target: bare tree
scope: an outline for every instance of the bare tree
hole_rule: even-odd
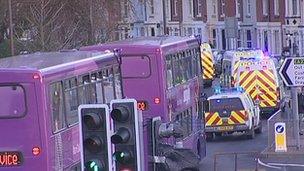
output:
[[[24,3],[20,2],[15,4],[16,14],[15,26],[17,41],[31,51],[46,51],[57,50],[66,47],[71,41],[73,36],[76,31],[78,26],[78,22],[74,22],[74,19],[70,20],[69,16],[64,13],[67,3],[66,1],[58,0],[37,0],[30,3]]]

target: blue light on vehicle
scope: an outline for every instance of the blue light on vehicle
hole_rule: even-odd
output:
[[[244,91],[245,90],[241,87],[239,86],[235,88],[238,90],[236,91],[243,93]]]
[[[231,88],[227,88],[215,87],[214,90],[215,94],[227,93],[228,91],[228,93],[231,92],[238,92],[242,93],[246,91],[241,87],[239,86],[237,87]]]
[[[221,92],[221,87],[215,87],[214,90],[215,94],[220,94]]]

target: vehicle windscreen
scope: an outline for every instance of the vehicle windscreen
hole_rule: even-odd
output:
[[[1,99],[0,108],[0,118],[12,118],[19,117],[23,116],[26,112],[25,92],[22,86],[18,85],[0,85],[0,96],[2,100]]]
[[[225,98],[223,99],[213,99],[209,100],[209,104],[210,112],[217,112],[222,113],[224,111],[228,112],[235,111],[244,110],[243,104],[239,98]]]

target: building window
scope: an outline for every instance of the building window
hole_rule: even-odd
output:
[[[275,30],[274,35],[275,43],[276,43],[280,42],[279,37],[279,30]],[[280,46],[281,45],[277,44],[273,47],[275,47],[275,54],[279,54],[280,52]]]
[[[151,30],[151,36],[155,36],[155,28],[152,27]]]
[[[268,14],[268,7],[269,9],[268,4],[268,0],[263,0],[263,5],[262,3],[263,7],[263,15],[267,16]]]
[[[235,0],[236,8],[236,17],[238,17],[239,19],[241,10],[241,5],[240,0]]]
[[[247,30],[246,32],[247,38],[247,47],[250,48],[252,47],[252,41],[251,30]]]
[[[226,42],[225,31],[226,30],[222,29],[222,49],[225,50],[226,50]]]
[[[124,18],[128,18],[128,0],[124,0],[123,3],[123,16]]]
[[[224,9],[225,5],[225,4],[224,0],[220,0],[220,6],[221,10],[220,8],[221,13],[221,17],[225,17]]]
[[[175,36],[179,36],[179,29],[177,28],[174,29],[174,34]]]
[[[196,17],[201,17],[201,0],[193,0],[193,16]]]
[[[177,16],[177,10],[178,4],[177,6],[178,1],[177,0],[173,0],[174,4],[173,2],[174,8],[174,16]]]
[[[150,7],[151,13],[153,16],[154,12],[154,0],[150,0]]]
[[[238,48],[242,46],[241,43],[241,30],[238,30],[238,40],[237,44]]]
[[[267,31],[264,31],[264,51],[268,51],[268,36]]]
[[[247,0],[247,15],[250,16],[251,16],[251,0]]]
[[[193,15],[193,10],[194,12],[193,5],[193,1],[191,0],[189,0],[189,6],[190,10],[189,8],[189,13],[192,17]]]
[[[280,10],[279,4],[279,0],[274,0],[274,14],[277,16],[279,16],[279,8]]]
[[[203,29],[199,28],[197,30],[198,35],[202,35],[202,30]]]
[[[212,35],[213,41],[212,39],[213,45],[213,46],[215,49],[217,44],[216,41],[217,37],[216,33],[216,29],[213,29],[212,31]]]
[[[213,11],[213,15],[216,15],[216,0],[214,0],[212,1]]]
[[[188,36],[192,35],[193,33],[193,31],[191,27],[189,27],[187,33],[188,31]]]
[[[292,12],[293,10],[292,14],[294,15],[298,15],[297,5],[298,6],[297,0],[292,0]]]

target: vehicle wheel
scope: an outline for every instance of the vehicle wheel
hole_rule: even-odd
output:
[[[214,134],[212,133],[206,133],[206,141],[209,142],[213,140],[214,138]]]
[[[262,123],[260,122],[257,129],[256,128],[255,133],[259,134],[262,133]]]
[[[254,128],[252,128],[248,131],[247,136],[247,138],[250,139],[254,139],[255,137],[255,132]]]

